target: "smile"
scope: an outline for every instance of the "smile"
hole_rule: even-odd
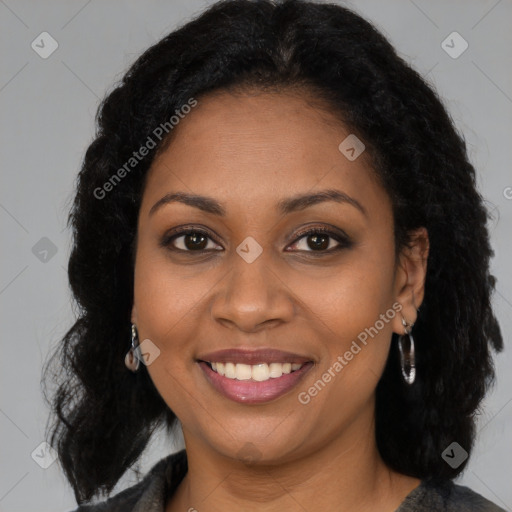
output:
[[[279,378],[284,374],[288,374],[301,368],[304,364],[292,363],[264,363],[252,365],[228,362],[224,363],[220,362],[214,362],[210,364],[213,370],[224,377],[232,379],[241,380],[266,381],[272,378]]]
[[[227,362],[217,362],[197,361],[208,382],[212,385],[214,389],[227,398],[240,403],[252,404],[268,402],[277,399],[295,387],[313,365],[312,361],[301,363],[261,363],[253,365]]]

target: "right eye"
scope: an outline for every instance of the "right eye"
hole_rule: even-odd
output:
[[[212,247],[208,248],[208,239],[213,243],[213,240],[211,236],[208,232],[198,229],[180,229],[168,234],[164,236],[161,242],[161,246],[166,247],[170,250],[178,252],[192,252],[201,253],[206,251],[219,250]]]

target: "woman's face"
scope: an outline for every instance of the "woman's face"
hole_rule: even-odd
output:
[[[391,203],[384,189],[373,179],[365,151],[358,157],[350,138],[340,150],[339,145],[351,134],[339,123],[309,106],[302,98],[282,93],[243,95],[219,94],[206,97],[177,125],[173,142],[151,165],[139,215],[132,320],[138,328],[140,342],[149,354],[147,369],[159,393],[181,421],[186,443],[232,457],[279,461],[292,460],[338,440],[368,439],[373,418],[374,392],[388,356],[392,332],[404,333],[399,309],[410,323],[421,301],[424,267],[396,267]],[[270,348],[295,354],[312,363],[303,367],[297,380],[291,373],[260,382],[227,379],[198,361],[205,354],[230,348],[252,350]],[[151,210],[165,195],[178,194],[208,197],[210,211],[179,201],[163,202]],[[294,198],[330,190],[349,200],[289,201]],[[201,231],[171,238],[178,227]],[[306,228],[320,228],[331,232],[306,235],[300,233]],[[267,376],[264,365],[250,371],[249,375]],[[288,369],[271,361],[274,375]],[[211,378],[227,391],[227,396],[211,383]],[[230,371],[246,371],[248,367],[230,367]]]

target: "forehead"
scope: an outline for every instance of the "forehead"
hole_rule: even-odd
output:
[[[338,118],[324,110],[315,107],[316,98],[296,94],[259,92],[242,94],[222,92],[200,98],[196,107],[182,119],[174,129],[172,141],[154,161],[149,171],[141,209],[146,211],[166,193],[178,191],[213,196],[221,200],[229,211],[230,203],[239,210],[241,205],[256,212],[281,198],[322,189],[338,189],[368,205],[368,209],[386,205],[387,196],[375,179],[368,155],[364,152],[352,162],[340,151],[339,146],[346,139],[353,136]]]

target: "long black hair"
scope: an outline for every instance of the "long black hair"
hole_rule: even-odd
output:
[[[154,132],[188,103],[216,90],[266,88],[310,91],[365,143],[376,173],[393,203],[396,250],[408,243],[408,232],[423,225],[428,231],[430,243],[424,298],[413,332],[416,344],[417,380],[410,389],[402,383],[396,355],[396,334],[376,395],[376,432],[378,449],[387,465],[402,473],[424,479],[452,479],[463,470],[467,461],[454,470],[440,455],[454,439],[469,453],[475,437],[474,414],[494,377],[490,348],[502,350],[502,335],[490,303],[496,279],[488,272],[492,252],[486,223],[490,215],[476,187],[475,170],[468,159],[465,143],[433,89],[405,62],[372,24],[340,5],[294,0],[230,0],[218,2],[144,52],[98,107],[96,136],[87,150],[77,179],[76,194],[68,222],[74,235],[68,269],[69,281],[76,304],[77,318],[56,349],[43,374],[45,383],[51,375],[58,385],[50,400],[54,422],[46,429],[79,504],[92,499],[96,493],[110,493],[123,474],[138,460],[157,426],[165,426],[169,434],[177,420],[156,389],[145,367],[135,375],[126,369],[123,358],[129,348],[137,218],[147,171],[157,151],[161,151],[171,136],[156,138]],[[146,144],[149,136],[156,146],[135,164],[133,153]]]

